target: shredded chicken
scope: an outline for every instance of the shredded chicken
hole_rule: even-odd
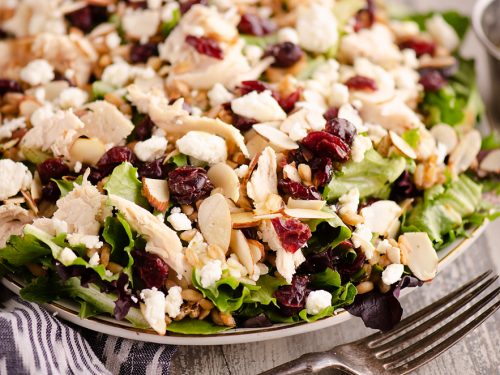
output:
[[[8,240],[11,235],[20,235],[22,232],[24,226],[29,223],[33,221],[33,215],[27,210],[17,205],[8,204],[6,205],[0,206],[0,248],[3,248],[6,244]]]
[[[247,184],[247,192],[249,197],[253,200],[256,205],[266,201],[271,194],[277,194],[277,175],[276,168],[277,170],[276,152],[270,147],[266,147],[259,158],[257,167]]]

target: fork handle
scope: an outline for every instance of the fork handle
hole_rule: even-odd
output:
[[[307,353],[294,360],[285,363],[260,374],[261,375],[291,375],[307,373],[316,373],[327,368],[336,368],[346,370],[346,367],[341,364],[337,359],[335,353],[331,352],[321,352],[319,353]]]

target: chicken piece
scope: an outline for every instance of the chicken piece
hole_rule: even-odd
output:
[[[275,151],[270,147],[266,147],[263,151],[258,160],[257,168],[256,168],[247,184],[247,193],[257,206],[260,203],[265,202],[270,195],[278,193],[277,186],[277,163]]]
[[[11,235],[20,235],[22,232],[25,225],[33,221],[33,215],[27,210],[19,206],[12,204],[8,204],[6,205],[0,206],[0,248],[4,248],[8,240]]]
[[[164,224],[160,219],[143,208],[128,200],[112,194],[109,197],[109,203],[119,210],[133,229],[143,236],[147,242],[145,250],[161,257],[177,274],[180,280],[184,275],[188,280],[190,277],[182,249],[182,245],[180,240],[175,232]]]
[[[0,200],[4,200],[18,194],[20,190],[25,190],[30,188],[32,181],[32,177],[31,173],[25,165],[19,162],[15,162],[9,159],[2,159],[0,162]]]

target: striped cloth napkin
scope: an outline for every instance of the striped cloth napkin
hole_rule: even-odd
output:
[[[172,358],[176,350],[176,346],[153,344],[113,337],[87,330],[64,323],[37,305],[22,300],[4,288],[0,286],[0,374],[32,375],[51,374],[81,374],[104,375],[119,374],[150,375],[155,374],[168,375]]]

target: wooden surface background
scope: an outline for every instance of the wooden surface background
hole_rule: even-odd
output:
[[[349,342],[370,334],[373,331],[365,328],[359,319],[352,319],[347,322],[324,330],[287,338],[258,343],[224,346],[180,346],[173,362],[171,370],[171,374],[230,375],[253,375],[293,359],[307,352],[326,350],[336,345]],[[446,294],[462,283],[488,269],[492,269],[500,274],[500,220],[491,224],[484,235],[464,254],[445,270],[439,274],[433,282],[401,299],[405,314],[410,314]],[[498,312],[462,341],[441,356],[414,373],[424,375],[489,375],[500,374],[500,313]],[[483,96],[487,97],[489,92],[485,53],[471,32],[464,47],[465,55],[476,57],[480,85]],[[470,14],[474,1],[470,0],[455,1],[451,0],[432,1],[428,0],[404,1],[413,5],[419,10],[440,9],[456,9]],[[333,370],[325,373],[335,373]]]

